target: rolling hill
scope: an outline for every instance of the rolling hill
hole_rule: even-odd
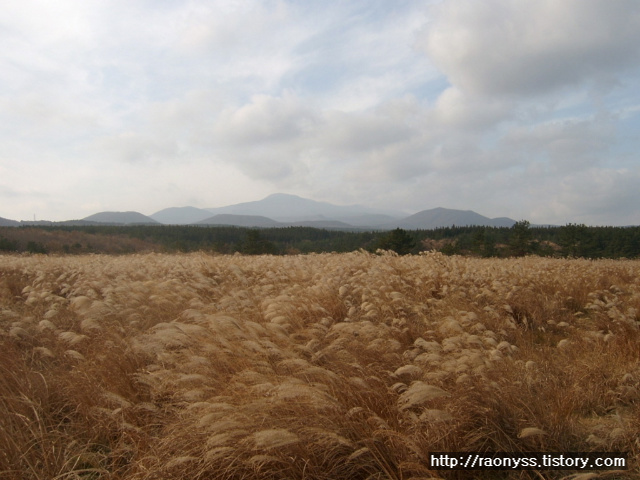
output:
[[[0,217],[0,226],[19,226],[20,224],[20,222]]]
[[[158,222],[152,218],[144,215],[138,212],[130,211],[128,212],[100,212],[84,218],[83,221],[107,224],[117,224],[121,225],[138,224],[158,224]]]
[[[516,223],[514,220],[504,217],[492,219],[479,214],[470,210],[465,211],[438,207],[433,209],[424,210],[398,221],[390,222],[383,225],[387,228],[420,229],[431,229],[454,226],[477,226],[510,227]]]
[[[162,224],[172,224],[176,225],[187,224],[191,224],[201,222],[211,217],[212,212],[208,210],[189,206],[185,207],[172,207],[161,210],[151,215],[150,218]]]

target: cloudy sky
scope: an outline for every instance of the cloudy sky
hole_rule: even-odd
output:
[[[640,224],[640,3],[636,0],[322,0],[25,0],[1,2],[0,22],[0,217],[18,219],[79,219],[99,211],[135,210],[148,215],[171,206],[213,207],[260,199],[277,191],[322,201],[396,208],[411,213],[438,206],[474,210],[489,217],[506,216],[538,223],[610,225]]]

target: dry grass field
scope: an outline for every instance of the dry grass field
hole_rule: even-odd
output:
[[[583,478],[640,478],[640,261],[570,260],[536,258],[494,259],[448,257],[435,253],[404,257],[361,253],[296,256],[215,256],[202,254],[106,256],[0,256],[0,479],[272,479]],[[626,472],[598,472],[576,477],[577,471],[446,472],[429,470],[429,451],[627,451],[631,464]]]

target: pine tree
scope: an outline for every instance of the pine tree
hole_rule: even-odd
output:
[[[523,256],[531,252],[531,243],[532,233],[530,229],[529,230],[530,224],[528,220],[522,220],[515,223],[511,228],[509,243],[510,243],[511,251],[514,256]]]
[[[416,244],[412,236],[410,235],[404,230],[400,228],[397,228],[381,239],[377,247],[384,250],[390,250],[394,251],[400,255],[405,255],[411,253]]]

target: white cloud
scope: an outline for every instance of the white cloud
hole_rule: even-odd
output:
[[[615,127],[611,119],[603,118],[555,121],[532,126],[513,128],[505,137],[504,143],[511,150],[522,152],[522,159],[529,160],[544,159],[549,165],[549,171],[555,174],[561,173],[571,175],[584,168],[598,164],[607,154],[608,149],[612,147],[616,140]]]
[[[239,146],[256,145],[263,147],[270,144],[288,142],[294,140],[313,128],[316,121],[314,112],[296,99],[289,95],[277,98],[265,95],[253,96],[250,103],[235,109],[227,109],[220,114],[214,127],[214,133],[217,143]]]
[[[124,132],[119,134],[102,138],[96,141],[92,152],[95,157],[103,157],[105,161],[120,161],[130,163],[142,163],[146,164],[148,168],[154,168],[158,162],[166,162],[176,158],[180,153],[178,147],[174,139],[155,136],[142,135],[134,132]]]
[[[640,4],[625,0],[486,0],[315,2],[272,0],[162,2],[142,1],[48,2],[29,0],[7,5],[0,20],[0,83],[0,217],[31,218],[33,212],[56,219],[89,215],[92,208],[139,210],[146,214],[173,205],[213,206],[256,199],[279,190],[338,203],[360,203],[415,211],[436,206],[471,209],[490,216],[506,215],[541,223],[571,221],[574,214],[587,222],[626,222],[634,216],[629,205],[640,203],[631,181],[637,179],[638,86],[640,58]]]
[[[506,100],[475,97],[464,93],[454,86],[443,91],[438,98],[434,111],[438,125],[447,129],[453,129],[470,132],[492,129],[502,121],[510,119],[514,114],[512,103]]]
[[[637,187],[640,181],[640,169],[636,168],[632,170],[619,170],[589,167],[558,179],[549,178],[545,200],[531,207],[537,218],[549,218],[553,221],[560,224],[569,223],[583,223],[601,225],[640,225],[640,213],[637,208],[640,198]]]
[[[437,6],[435,24],[427,30],[421,46],[455,86],[472,94],[503,95],[527,95],[545,93],[562,87],[580,85],[585,82],[614,77],[620,72],[637,66],[640,54],[637,46],[640,42],[640,11],[635,0],[538,0],[533,2],[526,0],[447,0]]]

